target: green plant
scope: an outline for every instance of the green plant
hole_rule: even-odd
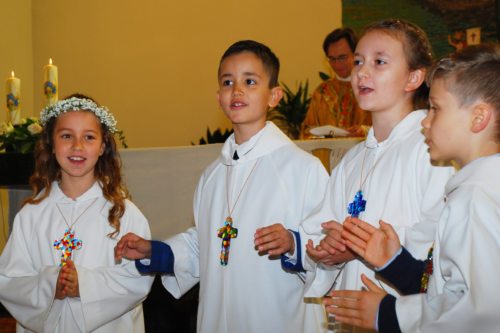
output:
[[[320,70],[319,74],[320,78],[322,81],[326,81],[331,78],[330,75],[324,72],[321,72]]]
[[[308,90],[308,81],[306,81],[304,85],[300,81],[296,92],[293,92],[286,84],[282,83],[282,86],[284,95],[279,104],[268,113],[267,119],[274,122],[279,127],[292,139],[298,139],[300,135],[301,126],[306,116],[311,98],[309,97]]]
[[[231,130],[227,129],[223,132],[218,128],[212,133],[209,128],[207,126],[206,139],[203,136],[199,141],[199,145],[209,144],[216,143],[224,143],[229,136],[233,133],[233,132],[232,128]],[[192,142],[191,143],[192,145],[196,145]]]
[[[17,124],[13,124],[10,122],[5,122],[0,125],[0,150],[5,150],[6,152],[29,153],[34,151],[35,144],[42,131],[42,127],[38,119],[34,117],[24,118]]]

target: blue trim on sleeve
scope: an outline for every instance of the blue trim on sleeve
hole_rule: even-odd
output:
[[[396,299],[393,295],[387,294],[382,300],[379,306],[378,316],[377,320],[378,324],[377,330],[381,333],[400,333],[401,331],[397,317],[396,310]]]
[[[296,247],[295,245],[296,257],[296,262],[294,265],[293,263],[289,261],[289,257],[285,254],[281,254],[281,263],[283,267],[284,268],[291,271],[299,272],[303,272],[305,271],[302,264],[301,255],[301,244],[300,233],[289,229],[290,232],[294,235],[295,241]]]
[[[168,274],[173,274],[174,270],[174,255],[170,246],[164,242],[158,241],[151,241],[151,257],[149,265],[142,264],[139,260],[135,260],[135,265],[139,272],[145,274],[153,273]]]
[[[421,279],[425,269],[425,262],[415,259],[404,247],[402,251],[391,263],[391,264],[377,272],[383,278],[388,281],[399,290],[401,294],[405,295],[416,294],[420,293]]]

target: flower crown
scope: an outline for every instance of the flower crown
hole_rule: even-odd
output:
[[[52,105],[45,107],[42,111],[40,117],[40,121],[43,126],[47,124],[49,120],[69,111],[75,111],[84,110],[92,112],[99,118],[100,122],[106,126],[111,133],[118,132],[116,127],[117,121],[107,107],[99,106],[93,101],[89,99],[74,97],[72,97],[67,99],[61,100]]]

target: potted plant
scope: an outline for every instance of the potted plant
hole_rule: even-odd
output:
[[[284,95],[279,104],[268,113],[267,119],[274,122],[280,129],[292,139],[299,139],[302,122],[304,121],[309,105],[311,99],[308,93],[308,82],[306,81],[304,86],[300,81],[296,92],[293,92],[287,85],[282,83]]]

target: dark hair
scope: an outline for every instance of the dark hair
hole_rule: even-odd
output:
[[[233,44],[225,51],[220,60],[218,73],[220,74],[220,66],[225,59],[232,55],[239,54],[244,52],[248,52],[252,53],[261,60],[264,67],[269,76],[269,87],[272,88],[279,86],[278,79],[280,64],[279,60],[269,47],[261,43],[251,40],[243,40],[237,42]]]
[[[101,123],[101,133],[103,142],[105,146],[104,152],[97,160],[94,170],[94,174],[97,180],[101,183],[104,197],[112,203],[113,205],[109,212],[108,219],[111,226],[116,230],[107,236],[113,237],[120,232],[120,219],[123,215],[125,211],[125,199],[129,197],[128,191],[126,187],[122,182],[121,171],[121,161],[113,134],[109,130],[106,125]],[[53,152],[54,146],[54,130],[58,117],[53,117],[45,124],[40,137],[36,144],[35,151],[35,165],[34,172],[30,178],[30,185],[32,189],[32,193],[31,197],[27,198],[24,203],[37,204],[47,197],[51,190],[52,182],[61,178],[61,172],[60,167]],[[74,97],[91,100],[98,104],[95,100],[82,94],[72,94],[65,99]]]
[[[495,109],[496,115],[496,140],[500,143],[500,95],[498,92],[500,85],[500,46],[497,44],[484,44],[469,46],[456,52],[450,56],[440,60],[432,67],[427,76],[427,84],[430,86],[435,79],[444,79],[448,90],[457,98],[460,107],[470,105],[479,100],[491,105]]]
[[[356,47],[357,41],[356,36],[354,32],[351,28],[339,28],[334,30],[326,36],[323,43],[323,48],[324,52],[328,57],[328,49],[330,45],[342,39],[346,40],[352,52],[354,52]]]
[[[425,32],[418,26],[408,21],[401,19],[386,19],[369,25],[364,29],[363,36],[372,31],[381,31],[402,42],[408,68],[412,71],[419,69],[427,70],[433,64],[432,53],[432,48]],[[422,84],[417,90],[413,97],[413,102],[415,108],[428,107],[428,99],[429,89],[426,84]]]

